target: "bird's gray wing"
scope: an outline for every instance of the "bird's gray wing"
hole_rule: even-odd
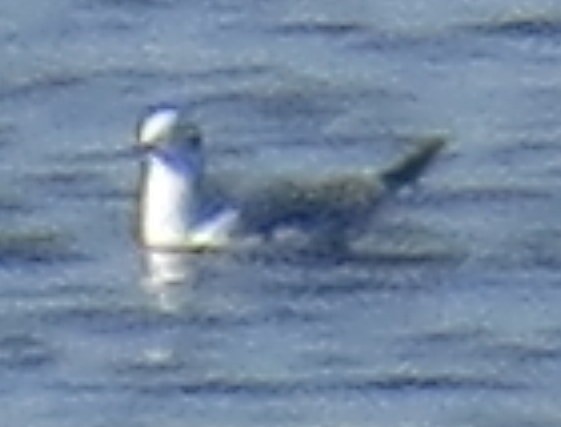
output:
[[[223,189],[230,187],[225,192],[239,210],[244,227],[252,231],[268,233],[280,226],[287,227],[295,227],[309,231],[318,231],[338,234],[343,229],[360,229],[380,201],[400,188],[416,181],[444,145],[444,139],[439,137],[430,137],[414,141],[412,149],[387,167],[380,170],[368,170],[316,176],[290,175],[269,179],[264,182],[253,182],[229,180],[220,184]]]
[[[326,223],[347,226],[360,223],[364,216],[370,214],[380,200],[404,186],[414,183],[423,173],[446,143],[444,137],[432,136],[418,139],[412,142],[412,148],[393,163],[379,171],[370,170],[315,177],[286,177],[266,184],[246,199],[245,214],[249,221],[266,228],[282,222],[293,223],[303,223],[309,226]]]
[[[255,188],[250,192],[246,193],[242,203],[242,217],[249,226],[259,231],[268,232],[278,226],[293,226],[311,231],[316,229],[331,230],[343,227],[369,212],[376,204],[384,192],[383,187],[375,174],[367,173],[348,174],[313,178],[297,176],[280,178]]]

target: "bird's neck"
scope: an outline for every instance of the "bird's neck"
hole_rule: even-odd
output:
[[[202,160],[199,155],[194,155],[190,158],[180,156],[172,152],[156,152],[149,154],[145,161],[140,191],[139,216],[139,225],[141,237],[144,243],[149,246],[172,247],[178,245],[187,238],[194,224],[197,207],[198,184],[202,170]]]

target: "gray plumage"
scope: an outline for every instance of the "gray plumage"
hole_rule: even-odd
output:
[[[370,218],[380,203],[403,187],[415,183],[445,144],[445,140],[440,137],[429,137],[415,141],[413,149],[388,167],[378,171],[365,171],[341,173],[331,176],[308,177],[292,176],[277,177],[259,185],[255,184],[236,189],[224,190],[239,208],[242,228],[247,232],[254,232],[270,236],[278,229],[292,228],[337,240],[354,231],[360,231]]]

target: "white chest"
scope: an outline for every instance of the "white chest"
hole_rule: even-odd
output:
[[[193,198],[194,188],[193,178],[183,172],[170,167],[157,157],[149,158],[145,173],[141,199],[141,232],[146,245],[163,246],[172,245],[185,239],[192,224],[192,218],[195,207]]]

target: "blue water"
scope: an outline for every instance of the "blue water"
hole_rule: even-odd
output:
[[[425,426],[556,426],[560,424],[561,362],[561,223],[561,5],[556,1],[469,0],[278,1],[80,0],[26,1],[4,0],[0,8],[0,272],[0,411],[4,425],[17,426]],[[189,102],[205,133],[213,173],[265,180],[284,173],[323,173],[386,164],[408,148],[404,140],[431,133],[447,134],[451,144],[418,186],[381,207],[357,253],[341,257],[277,247],[243,253],[205,254],[182,260],[182,281],[169,287],[147,282],[142,253],[131,234],[137,164],[125,151],[133,144],[135,119],[144,106],[163,100]]]

